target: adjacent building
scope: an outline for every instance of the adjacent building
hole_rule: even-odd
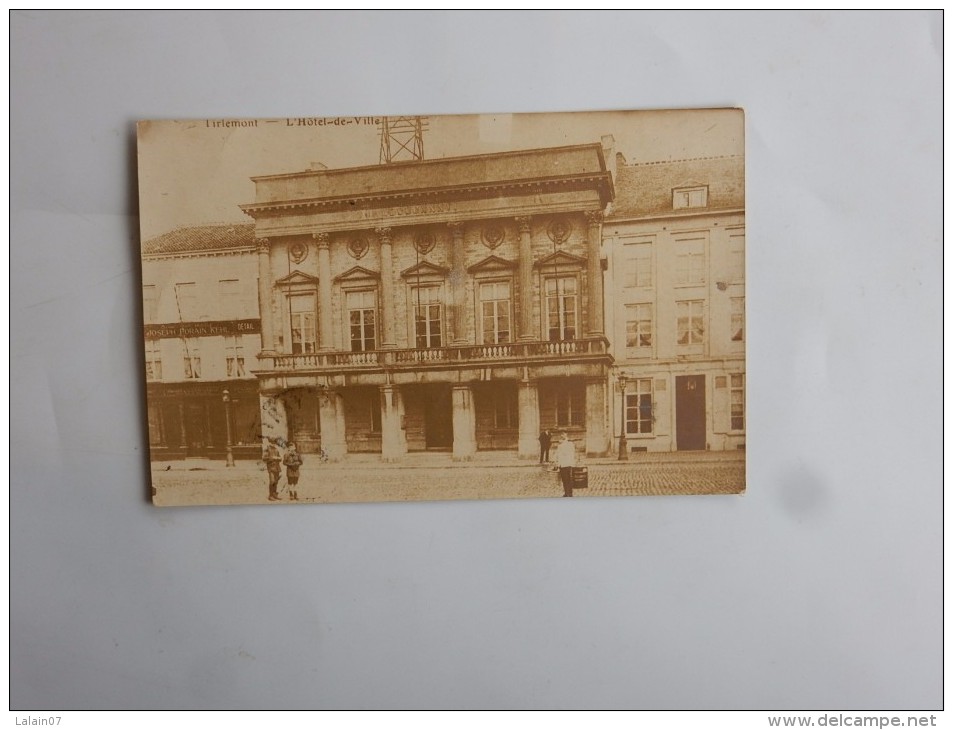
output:
[[[376,453],[397,462],[409,451],[444,450],[465,461],[479,450],[511,450],[528,459],[537,455],[540,429],[564,430],[591,456],[609,451],[608,390],[612,362],[604,319],[604,264],[601,250],[603,213],[615,194],[601,145],[591,144],[330,170],[318,164],[302,172],[255,177],[255,200],[240,207],[253,219],[261,320],[261,351],[256,364],[264,435],[294,440],[305,452],[323,448],[332,459],[356,452]]]
[[[252,224],[183,227],[142,243],[143,309],[149,440],[153,460],[174,459],[189,457],[224,458],[230,443],[235,458],[261,458],[258,382],[253,372],[260,347],[260,323],[256,298],[257,260]]]
[[[744,163],[741,155],[627,164],[621,155],[616,156],[616,199],[602,229],[608,255],[607,310],[608,332],[614,359],[611,419],[614,440],[624,431],[623,448],[629,451],[722,450],[745,448],[745,268]]]

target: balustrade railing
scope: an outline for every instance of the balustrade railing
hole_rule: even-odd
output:
[[[332,352],[274,356],[274,367],[278,370],[296,370],[347,367],[375,367],[392,364],[407,365],[416,363],[427,364],[512,360],[517,359],[542,359],[580,355],[602,355],[607,351],[605,338],[598,337],[574,340],[502,343],[443,347],[364,351],[360,352]]]

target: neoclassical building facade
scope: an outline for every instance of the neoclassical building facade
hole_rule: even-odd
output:
[[[603,213],[615,195],[601,145],[592,144],[331,170],[318,165],[302,172],[255,177],[255,200],[241,207],[254,221],[262,347],[254,367],[259,386],[263,435],[294,440],[305,451],[325,450],[334,460],[356,452],[380,453],[385,460],[398,461],[411,451],[443,450],[464,461],[480,450],[511,450],[526,458],[537,456],[540,429],[564,430],[589,455],[604,454],[609,450],[608,377],[613,361],[605,334],[602,241]]]

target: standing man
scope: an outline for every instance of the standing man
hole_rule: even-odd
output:
[[[269,480],[269,490],[268,501],[278,501],[277,488],[281,473],[281,465],[282,459],[281,454],[275,442],[269,438],[267,447],[263,455],[263,459],[267,468]]]
[[[551,436],[548,430],[544,430],[539,434],[540,452],[540,464],[548,463],[551,443]]]
[[[561,436],[561,441],[558,446],[556,452],[556,459],[564,491],[564,497],[572,497],[572,471],[576,464],[574,445],[565,432]]]

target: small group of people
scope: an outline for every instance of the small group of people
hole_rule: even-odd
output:
[[[557,434],[559,440],[554,457],[555,466],[558,470],[564,492],[563,497],[573,497],[573,469],[576,465],[575,446],[565,431]],[[540,464],[548,464],[550,460],[550,451],[553,441],[554,433],[549,430],[543,430],[539,435],[540,451]]]
[[[290,501],[299,501],[297,488],[303,459],[297,451],[295,443],[287,443],[283,455],[279,448],[279,442],[275,439],[268,438],[268,444],[262,457],[267,469],[269,480],[269,488],[268,501],[277,501],[281,499],[278,493],[278,484],[281,477],[281,466],[285,466]]]

